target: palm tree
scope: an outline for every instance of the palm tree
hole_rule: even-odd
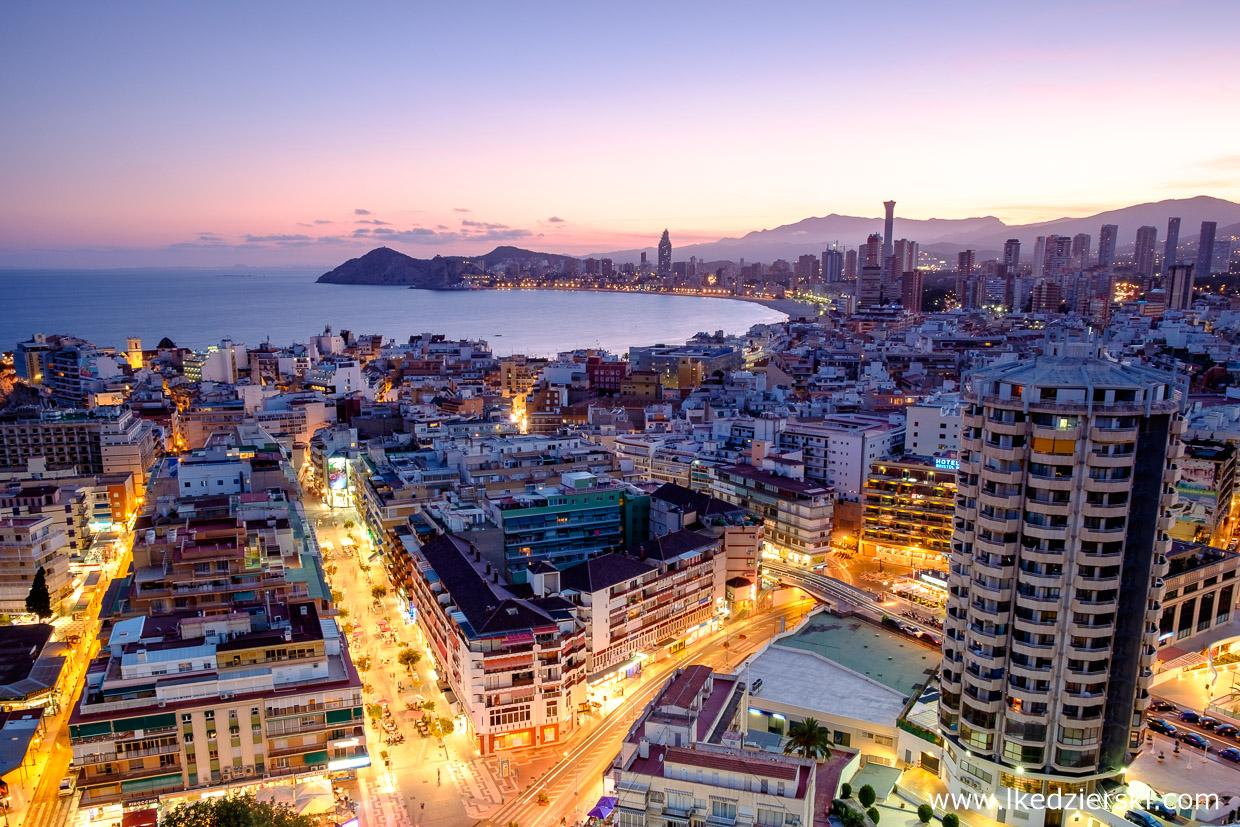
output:
[[[792,730],[783,750],[785,754],[797,754],[803,757],[824,760],[831,756],[831,735],[829,730],[819,725],[815,719],[807,718],[799,727]]]

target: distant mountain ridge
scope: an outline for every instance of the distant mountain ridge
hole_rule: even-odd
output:
[[[1240,204],[1206,195],[1187,199],[1172,199],[1135,205],[1077,218],[1067,217],[1042,222],[1009,225],[994,216],[953,219],[902,219],[897,205],[892,235],[897,239],[905,238],[918,242],[921,247],[945,255],[969,248],[978,251],[979,258],[993,257],[1010,237],[1021,240],[1023,256],[1028,260],[1038,235],[1089,233],[1093,238],[1092,249],[1096,250],[1101,224],[1116,224],[1119,228],[1119,248],[1133,245],[1138,227],[1148,225],[1157,227],[1159,251],[1164,240],[1169,216],[1181,217],[1180,245],[1195,242],[1202,221],[1217,221],[1219,239],[1240,231]],[[883,233],[883,218],[830,214],[718,241],[676,246],[672,235],[674,260],[686,260],[691,256],[710,261],[722,259],[770,262],[776,259],[794,260],[799,254],[820,253],[835,241],[854,249],[871,233]],[[588,257],[609,258],[618,263],[637,262],[644,251],[653,259],[654,245],[650,247],[594,254]]]

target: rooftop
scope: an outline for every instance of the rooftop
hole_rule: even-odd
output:
[[[894,690],[907,697],[923,684],[931,671],[937,668],[941,657],[936,650],[879,626],[855,619],[834,617],[824,612],[813,616],[795,633],[778,641],[778,646],[812,652],[818,655]]]

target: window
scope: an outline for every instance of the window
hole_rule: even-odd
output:
[[[730,821],[735,821],[737,810],[737,806],[734,802],[719,800],[712,797],[711,802],[711,811],[712,817],[719,818]]]

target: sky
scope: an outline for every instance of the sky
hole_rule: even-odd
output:
[[[143,3],[8,3],[0,6],[0,267],[331,266],[383,243],[415,256],[481,253],[502,242],[549,252],[584,254],[653,246],[664,227],[680,244],[729,237],[829,213],[877,216],[888,197],[910,218],[997,216],[1011,224],[1088,214],[1130,204],[1203,194],[1240,201],[1238,2],[1231,0],[1192,2],[745,2],[662,2]]]

